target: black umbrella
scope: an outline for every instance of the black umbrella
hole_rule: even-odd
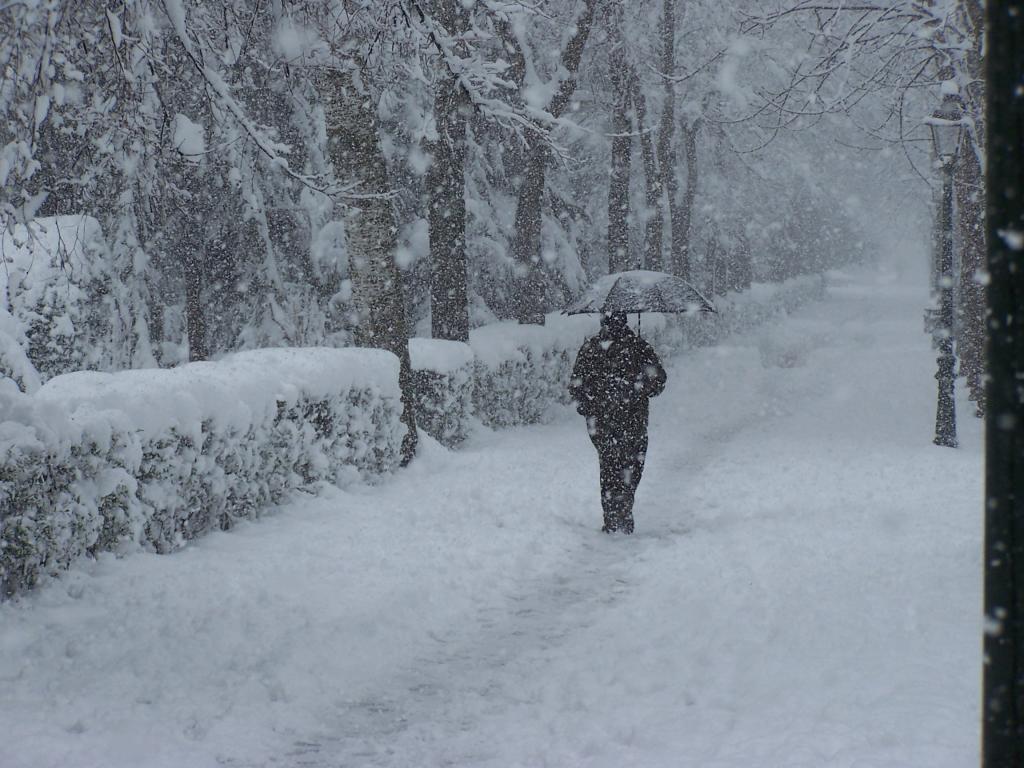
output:
[[[714,306],[697,289],[681,278],[662,272],[635,270],[610,274],[597,280],[582,296],[561,311],[565,314],[601,313],[607,314],[615,312],[632,313],[652,312],[663,313],[715,312]]]

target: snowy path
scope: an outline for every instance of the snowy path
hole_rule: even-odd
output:
[[[672,361],[669,390],[653,404],[650,462],[638,496],[636,537],[601,536],[594,451],[573,412],[553,425],[482,435],[458,454],[433,448],[410,469],[382,486],[334,491],[227,534],[214,535],[173,556],[136,555],[84,565],[21,602],[0,608],[0,766],[601,766],[966,766],[975,764],[980,665],[980,429],[961,404],[961,451],[930,446],[934,405],[933,356],[920,327],[923,277],[912,273],[859,278],[830,289],[829,298],[766,330]]]

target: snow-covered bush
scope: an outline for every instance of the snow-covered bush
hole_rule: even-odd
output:
[[[418,426],[445,446],[457,447],[468,437],[473,412],[474,370],[474,354],[470,346],[460,342],[419,338],[413,338],[409,343],[414,382]]]
[[[498,428],[544,421],[552,405],[568,401],[566,387],[577,350],[585,338],[598,330],[597,318],[588,316],[567,317],[551,315],[544,326],[518,324],[513,321],[500,322],[470,331],[470,344],[476,356],[475,371],[474,407],[478,417],[485,425]]]
[[[242,352],[215,362],[195,363],[172,369],[133,370],[114,373],[83,371],[56,377],[29,395],[10,376],[0,379],[0,573],[0,596],[31,586],[41,574],[58,572],[83,555],[140,544],[165,553],[212,529],[229,528],[236,519],[256,516],[293,490],[382,474],[398,466],[402,434],[397,358],[385,351],[361,349],[295,348]],[[550,315],[545,327],[499,323],[473,330],[469,344],[421,339],[410,342],[420,425],[445,445],[456,446],[465,439],[473,416],[492,428],[546,421],[554,405],[568,402],[567,386],[577,349],[598,327],[597,315]],[[749,329],[822,294],[821,277],[803,277],[716,299],[718,314],[691,318],[644,316],[642,334],[664,358],[682,348],[711,345],[734,332]]]
[[[825,288],[825,279],[820,275],[808,275],[791,278],[781,283],[754,283],[748,291],[730,293],[715,298],[714,302],[717,312],[704,317],[686,317],[667,330],[666,344],[673,349],[684,349],[713,345],[730,335],[754,328],[767,322],[778,315],[787,313],[810,301],[822,298]]]
[[[41,574],[57,572],[84,554],[140,544],[164,553],[211,529],[230,527],[235,519],[253,517],[291,492],[323,481],[337,483],[386,473],[398,465],[402,434],[397,358],[381,350],[291,349],[247,351],[216,362],[191,364],[170,370],[137,370],[114,373],[80,372],[54,378],[34,396],[4,391],[0,396],[15,400],[0,428],[0,595],[33,585]]]
[[[565,315],[554,313],[547,316],[545,326],[521,325],[514,322],[501,322],[473,330],[470,335],[470,344],[476,357],[474,403],[477,417],[487,426],[498,428],[546,421],[554,405],[569,403],[568,384],[577,353],[584,341],[599,330],[599,317],[595,315]],[[644,315],[639,331],[661,355],[669,355],[678,343],[678,333],[669,336],[670,320],[658,315]],[[636,316],[631,318],[632,327],[637,328]]]
[[[111,273],[107,250],[98,222],[89,216],[58,216],[37,219],[28,226],[18,225],[0,231],[0,288],[3,306],[24,329],[27,355],[43,380],[71,371],[86,369],[108,369],[120,367],[130,321],[129,310],[118,301],[120,277]]]
[[[474,403],[476,415],[485,425],[497,428],[544,422],[548,419],[553,406],[569,403],[568,384],[578,351],[586,339],[599,331],[599,315],[565,315],[554,313],[547,316],[545,326],[521,325],[514,322],[501,322],[475,329],[470,333],[470,344],[476,357]],[[674,329],[673,320],[662,315],[644,315],[638,327],[636,315],[630,318],[631,325],[663,356],[670,355],[681,343],[681,333]]]
[[[545,421],[553,405],[568,402],[567,386],[576,354],[585,339],[599,330],[597,315],[566,316],[551,313],[544,326],[501,322],[471,330],[469,344],[420,338],[410,339],[410,351],[415,374],[418,424],[430,435],[449,447],[456,447],[467,437],[471,419],[475,417],[490,427],[499,428]],[[643,321],[643,335],[662,353],[669,354],[671,350],[666,343],[667,322],[664,317],[651,316]]]
[[[585,339],[599,330],[598,315],[567,316],[551,313],[543,326],[502,322],[475,329],[469,336],[475,358],[474,409],[477,417],[487,426],[498,428],[546,421],[552,406],[569,402],[567,387],[577,352]],[[824,284],[820,275],[792,278],[781,284],[757,284],[747,291],[715,297],[716,314],[680,317],[643,314],[639,331],[663,359],[682,349],[711,345],[734,333],[755,327],[780,313],[787,312],[822,295]],[[630,323],[637,329],[637,318],[633,316]]]
[[[0,306],[0,379],[9,379],[15,383],[21,392],[33,392],[40,387],[39,375],[26,353],[27,343],[23,327],[4,307]]]

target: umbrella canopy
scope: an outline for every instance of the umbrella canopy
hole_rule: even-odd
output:
[[[563,314],[600,313],[624,312],[629,313],[651,312],[662,313],[715,312],[714,307],[699,291],[683,279],[666,273],[641,270],[635,270],[610,274],[599,279],[579,298],[563,310]]]

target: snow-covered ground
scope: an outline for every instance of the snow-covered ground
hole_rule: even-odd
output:
[[[580,419],[570,409],[553,425],[482,434],[456,454],[430,444],[415,465],[380,486],[330,490],[228,534],[215,534],[174,555],[103,556],[0,611],[0,765],[5,768],[271,766],[602,766],[684,767],[965,766],[977,764],[981,623],[981,428],[960,402],[961,450],[933,447],[934,356],[920,328],[926,278],[921,269],[889,267],[835,281],[826,300],[756,333],[670,361],[670,388],[653,404],[650,461],[638,494],[637,534],[631,538],[601,535],[595,456]]]

